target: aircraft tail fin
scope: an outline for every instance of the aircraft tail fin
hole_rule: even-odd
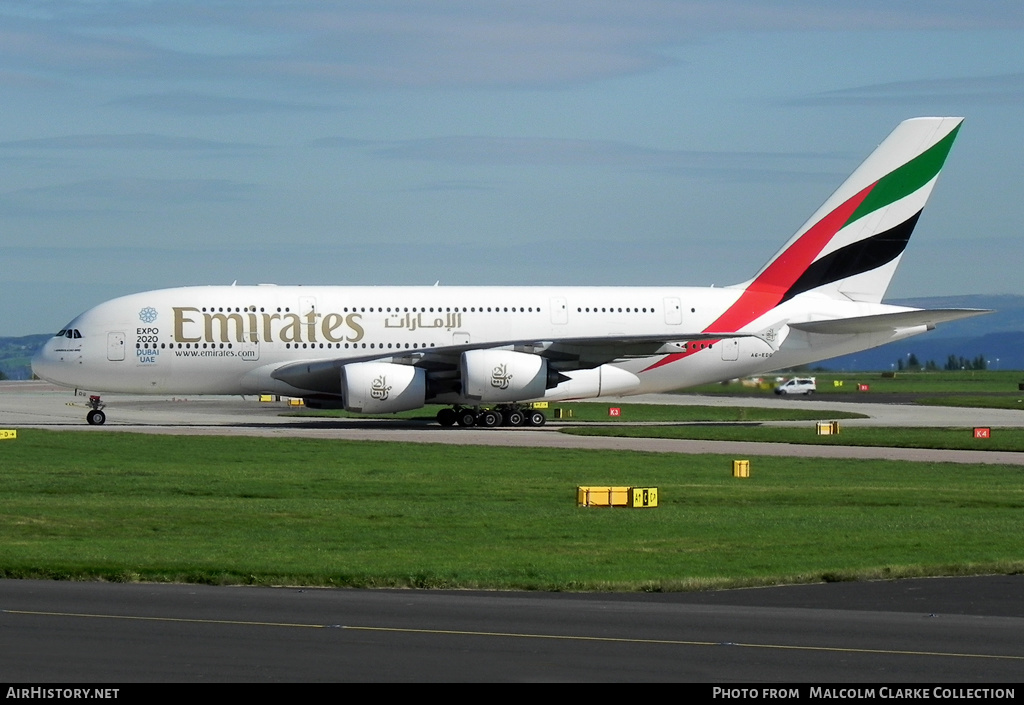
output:
[[[810,291],[842,300],[877,303],[881,301],[962,123],[959,117],[921,117],[902,122],[757,274],[753,279],[737,286],[745,291],[732,310],[733,325],[742,325],[789,299]]]

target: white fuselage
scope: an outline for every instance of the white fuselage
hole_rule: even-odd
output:
[[[620,395],[664,391],[768,371],[868,348],[924,331],[924,327],[877,335],[812,335],[789,330],[785,322],[819,320],[903,310],[892,306],[800,297],[766,312],[725,341],[695,336],[706,329],[743,293],[739,288],[645,287],[444,287],[212,286],[160,290],[122,297],[92,308],[69,323],[63,335],[51,339],[32,362],[36,375],[56,383],[88,391],[166,394],[277,394],[301,396],[315,391],[270,376],[283,365],[308,361],[398,361],[441,349],[496,348],[520,349],[525,341],[609,341],[659,339],[676,342],[675,350],[637,357],[627,349],[610,364],[637,377],[639,384],[608,388]],[[573,397],[569,385],[561,392],[549,389],[548,398]],[[450,396],[433,400],[461,404],[467,400]],[[770,326],[776,326],[769,337],[756,335]],[[776,335],[781,345],[769,343]]]

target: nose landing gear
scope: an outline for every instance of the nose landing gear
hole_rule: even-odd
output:
[[[106,418],[105,414],[102,410],[105,406],[99,395],[90,395],[88,405],[91,410],[87,413],[86,420],[91,425],[101,425],[105,423]]]

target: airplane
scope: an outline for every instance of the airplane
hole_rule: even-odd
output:
[[[310,408],[341,408],[363,414],[384,414],[440,404],[437,420],[442,426],[541,426],[547,417],[531,402],[625,396],[667,391],[789,368],[871,348],[929,331],[941,323],[989,312],[976,309],[923,310],[880,303],[963,121],[954,117],[921,117],[902,122],[750,281],[728,287],[292,286],[200,286],[166,289],[124,296],[96,306],[67,323],[32,359],[34,374],[45,380],[84,391],[148,394],[279,395],[303,398]],[[104,402],[93,394],[86,420],[93,425],[105,423]]]

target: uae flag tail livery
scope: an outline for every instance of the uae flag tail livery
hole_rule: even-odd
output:
[[[780,354],[773,355],[774,369],[854,352],[929,330],[939,323],[989,312],[973,309],[914,310],[880,304],[962,124],[963,117],[922,117],[903,121],[751,280],[728,288],[741,291],[737,300],[703,331],[726,340],[740,332],[766,330],[774,337],[773,348],[782,344],[782,336],[797,334]],[[689,351],[661,358],[648,369],[656,369],[688,356]],[[837,336],[860,336],[855,343],[840,340]]]

